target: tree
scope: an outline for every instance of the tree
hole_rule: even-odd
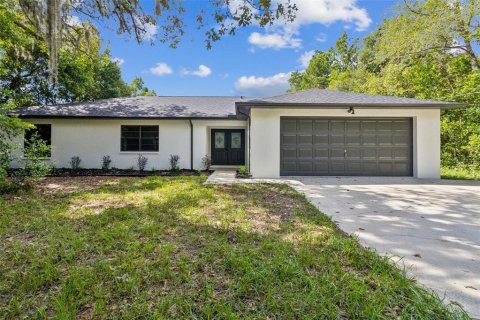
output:
[[[47,48],[42,39],[31,38],[29,32],[17,24],[25,25],[26,18],[21,10],[11,3],[2,3],[0,7],[0,46],[3,50],[0,55],[0,103],[11,103],[15,106],[42,105],[100,99],[153,93],[142,85],[138,92],[132,92],[133,88],[122,80],[120,68],[111,58],[109,50],[101,51],[101,41],[96,30],[92,28],[87,42],[86,36],[80,38],[75,48],[65,42],[59,53],[57,82],[53,83],[49,81]]]
[[[478,69],[480,65],[477,54],[473,48],[474,44],[480,44],[480,2],[473,0],[404,0],[403,4],[398,6],[394,17],[385,20],[380,29],[381,36],[379,39],[377,56],[378,60],[394,60],[408,62],[428,54],[435,53],[443,54],[450,52],[464,53],[474,69]]]
[[[137,42],[143,42],[148,29],[153,25],[157,25],[162,29],[160,41],[168,44],[172,47],[176,47],[185,32],[184,14],[186,10],[181,1],[169,0],[155,0],[155,14],[149,14],[144,11],[140,1],[135,0],[18,0],[18,4],[22,9],[27,18],[27,22],[16,23],[30,33],[32,37],[44,39],[48,48],[49,68],[52,79],[56,79],[58,68],[58,56],[64,40],[74,44],[78,42],[78,38],[84,36],[88,37],[92,26],[106,21],[110,23],[116,22],[117,33],[133,35]],[[296,6],[287,1],[286,3],[269,0],[209,0],[196,15],[197,28],[205,30],[207,48],[211,48],[212,42],[220,40],[223,36],[235,34],[237,27],[242,27],[257,23],[261,26],[272,25],[275,21],[292,22],[295,16]],[[80,24],[72,24],[72,19],[75,15],[85,18],[88,23]]]
[[[357,39],[353,40],[349,39],[347,34],[344,32],[336,42],[335,46],[326,51],[316,51],[316,52],[310,61],[308,66],[304,72],[294,72],[289,80],[292,91],[301,90],[312,88],[325,88],[329,87],[331,78],[344,77],[356,67],[358,63],[358,56],[359,52]]]
[[[132,96],[156,96],[156,95],[155,91],[151,90],[144,86],[144,83],[142,79],[143,78],[137,77],[131,82],[130,87],[130,89]]]

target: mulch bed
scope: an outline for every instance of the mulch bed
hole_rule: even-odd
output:
[[[79,169],[75,170],[66,168],[57,168],[52,170],[48,177],[71,177],[94,176],[117,177],[137,177],[160,176],[190,176],[209,175],[214,171],[210,170],[203,170],[201,171],[184,169],[176,171],[164,170],[156,170],[142,171],[127,169],[121,169],[113,168],[108,170],[96,169]]]

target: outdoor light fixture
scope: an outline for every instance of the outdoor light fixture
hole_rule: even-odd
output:
[[[349,110],[347,112],[351,114],[355,114],[355,111],[353,106],[349,107]]]

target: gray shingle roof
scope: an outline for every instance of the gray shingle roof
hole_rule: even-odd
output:
[[[359,105],[398,106],[452,106],[461,104],[442,101],[423,99],[404,98],[398,97],[374,95],[340,91],[323,89],[312,89],[309,90],[294,92],[272,97],[251,100],[246,102],[242,102],[239,104],[250,105],[256,105],[283,104],[290,105],[297,104],[302,105],[306,104],[317,105],[343,105],[350,104],[354,106]]]
[[[38,106],[16,109],[11,113],[25,117],[61,117],[110,118],[236,118],[235,105],[235,101],[242,101],[242,97],[216,97],[194,96],[161,96],[159,97],[138,97],[116,98],[86,102],[48,106]]]
[[[15,109],[10,113],[24,117],[68,117],[101,118],[185,118],[233,118],[242,117],[251,107],[300,106],[308,105],[319,107],[351,106],[378,107],[437,107],[447,108],[463,106],[463,104],[441,101],[384,96],[335,91],[331,90],[312,89],[272,97],[256,99],[237,97],[193,96],[172,96],[115,98],[95,101],[47,106],[38,106]],[[237,107],[241,113],[235,112]]]

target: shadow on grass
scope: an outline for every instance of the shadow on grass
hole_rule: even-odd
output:
[[[124,180],[117,185],[108,185],[86,193],[77,193],[65,199],[57,199],[46,205],[40,197],[20,203],[6,203],[7,211],[1,222],[1,265],[3,277],[0,282],[0,316],[5,318],[28,317],[90,318],[94,317],[151,318],[330,318],[397,318],[447,319],[464,317],[463,313],[450,311],[432,294],[418,287],[399,270],[389,264],[388,260],[362,248],[354,238],[344,236],[328,218],[321,214],[300,195],[284,185],[204,186],[202,179],[179,177]],[[111,202],[95,214],[78,217],[64,215],[72,202],[111,194],[129,195],[135,197],[147,193],[140,201],[115,208]]]

